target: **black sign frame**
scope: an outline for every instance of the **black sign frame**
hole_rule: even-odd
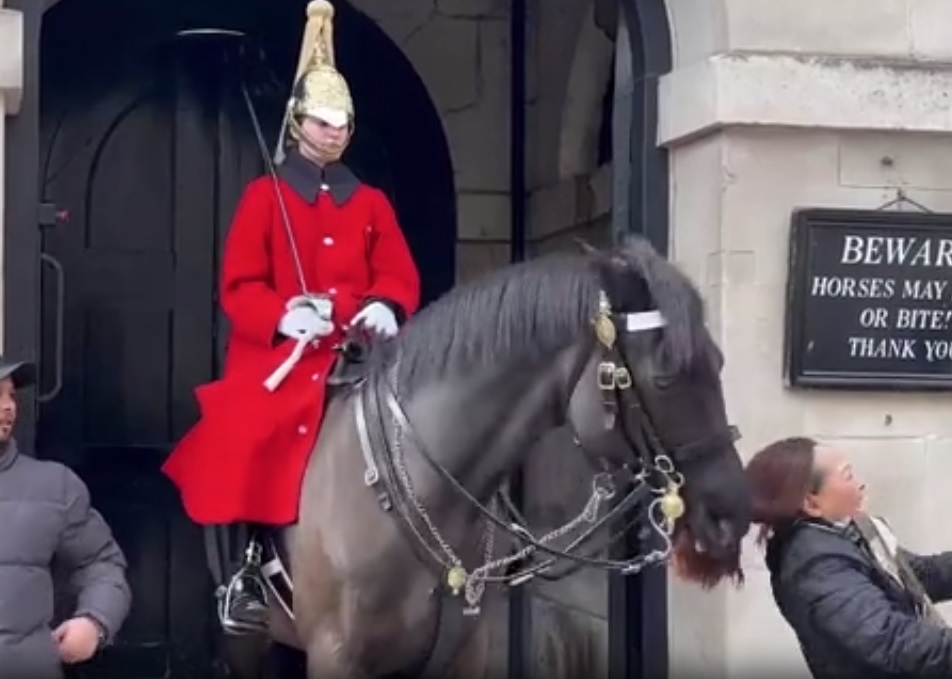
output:
[[[810,242],[811,233],[817,229],[846,227],[857,232],[867,229],[885,227],[900,233],[905,228],[920,233],[934,231],[952,237],[952,214],[946,213],[820,208],[799,208],[792,214],[787,282],[787,300],[784,337],[784,374],[788,387],[795,388],[832,389],[866,391],[952,391],[952,371],[947,374],[935,374],[897,371],[867,372],[851,371],[847,369],[834,371],[809,370],[806,351],[808,341],[802,321],[809,309],[809,286],[812,276]]]

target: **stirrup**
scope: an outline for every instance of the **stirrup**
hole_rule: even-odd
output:
[[[268,599],[266,586],[260,572],[262,548],[260,544],[252,539],[245,552],[245,562],[232,577],[227,585],[218,586],[216,593],[219,622],[226,633],[233,635],[263,634],[268,632],[268,622],[253,623],[236,619],[231,615],[232,605],[237,596],[244,595],[262,603],[266,608]],[[238,587],[252,589],[250,593],[243,592]]]
[[[215,593],[218,603],[217,609],[220,625],[227,634],[237,636],[268,634],[269,626],[267,619],[260,622],[250,622],[234,618],[230,612],[236,596],[242,594],[236,591],[238,583],[242,582],[242,586],[249,584],[259,589],[258,593],[263,606],[267,606],[267,600],[262,582],[256,575],[239,571],[227,586],[220,586]]]

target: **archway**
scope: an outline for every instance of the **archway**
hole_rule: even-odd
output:
[[[571,206],[556,232],[547,235],[546,246],[574,247],[573,236],[605,242],[633,233],[645,235],[662,254],[668,251],[668,169],[666,152],[657,145],[657,94],[659,78],[670,69],[671,55],[667,15],[663,0],[591,0],[573,4],[574,53],[566,54],[566,65],[556,73],[564,79],[563,90],[547,93],[562,106],[546,113],[559,116],[555,131],[538,143],[548,149],[540,175],[558,184],[544,188],[556,195],[551,202]],[[530,624],[537,628],[552,624],[544,618],[569,618],[563,625],[577,638],[588,639],[597,667],[609,676],[668,676],[667,593],[665,569],[655,568],[633,576],[608,578],[607,592],[603,573],[580,573],[568,580],[543,587],[544,605],[535,604]],[[537,512],[540,517],[566,497],[573,497],[573,507],[584,503],[583,491],[569,481],[589,473],[582,461],[556,469],[546,461],[527,468],[527,512]],[[632,530],[630,544],[621,546],[629,553],[645,549]],[[598,183],[604,202],[595,209],[592,187]],[[555,648],[547,654],[559,656]]]
[[[391,197],[422,272],[424,300],[431,300],[452,286],[455,278],[455,196],[450,152],[439,116],[421,79],[403,53],[373,20],[344,2],[336,2],[337,63],[351,85],[358,117],[357,133],[347,157],[364,179],[383,188]],[[79,47],[73,51],[62,47],[59,59],[44,49],[41,75],[43,111],[50,112],[49,93],[61,94],[63,82],[50,83],[61,73],[71,81],[67,96],[88,82],[74,77],[78,73],[95,73],[102,82],[110,76],[100,71],[103,63],[119,66],[107,54],[141,55],[168,40],[180,29],[213,26],[243,31],[265,50],[267,65],[276,79],[261,93],[265,132],[276,136],[278,119],[291,84],[300,38],[305,1],[269,5],[260,1],[233,3],[217,0],[197,5],[164,3],[154,8],[130,9],[131,3],[100,0],[47,0],[43,32],[48,35],[59,29]],[[86,31],[74,36],[75,27],[88,25],[96,34]],[[85,15],[109,18],[84,23]]]
[[[631,44],[625,49],[619,48],[618,64],[627,64],[627,69],[618,68],[613,131],[616,183],[629,189],[615,192],[617,231],[631,229],[633,224],[647,232],[657,247],[667,249],[667,161],[664,151],[655,146],[657,79],[671,68],[671,47],[664,0],[619,0],[625,14]],[[32,359],[38,346],[37,299],[39,232],[37,225],[38,123],[39,50],[42,4],[28,0],[8,0],[4,6],[24,12],[24,93],[21,114],[7,121],[4,262],[7,304],[4,309],[4,347],[7,352]],[[611,667],[631,667],[634,675],[645,648],[663,649],[665,629],[622,624],[629,612],[645,608],[613,595],[610,613],[613,655],[624,656],[624,664]],[[666,597],[664,588],[629,586],[627,582],[612,588],[634,600],[646,593],[664,609]],[[30,402],[23,410],[23,438],[28,448],[34,420]],[[207,18],[210,6],[223,7],[221,0],[192,7],[188,18]],[[261,22],[262,28],[272,20],[266,16],[252,18],[244,17],[245,25]],[[138,7],[134,17],[127,11],[124,18],[132,22],[141,21]],[[98,46],[87,43],[74,56],[80,60],[85,50]],[[108,37],[110,41],[124,41],[122,31]],[[295,19],[299,25],[301,0],[295,4]],[[657,649],[650,657],[666,657],[666,653]],[[40,210],[40,218],[45,221],[51,210]],[[664,676],[664,672],[643,672],[647,676]],[[646,576],[664,578],[663,572],[656,571]],[[231,5],[244,3],[230,3],[226,10],[246,11]],[[296,45],[299,36],[297,31],[289,42]],[[10,304],[11,291],[15,291],[16,304]],[[64,0],[64,6],[80,0]]]
[[[176,494],[157,470],[171,446],[196,419],[193,387],[216,378],[226,329],[215,303],[219,252],[242,187],[264,167],[239,90],[235,43],[175,36],[183,29],[215,27],[245,32],[241,71],[249,85],[272,148],[297,61],[305,3],[172,1],[144,6],[134,0],[66,0],[51,5],[44,17],[41,44],[39,176],[41,198],[69,215],[69,222],[43,231],[43,254],[41,346],[42,380],[38,450],[42,456],[67,462],[89,484],[95,504],[111,524],[128,557],[136,605],[117,646],[92,670],[97,677],[189,675],[212,662],[213,598],[204,566],[202,533],[183,516]],[[425,300],[444,292],[454,281],[455,199],[449,154],[440,122],[423,85],[405,58],[371,20],[346,5],[337,2],[338,64],[351,84],[358,116],[357,133],[346,158],[358,175],[389,193],[421,270]]]

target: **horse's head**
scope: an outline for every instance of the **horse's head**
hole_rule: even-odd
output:
[[[699,293],[684,275],[642,241],[637,241],[608,253],[589,252],[600,276],[602,289],[598,306],[593,311],[594,349],[585,361],[571,398],[569,420],[584,451],[609,466],[628,465],[649,473],[644,477],[659,495],[677,489],[684,499],[684,515],[676,524],[674,539],[674,561],[681,576],[711,587],[726,576],[740,577],[740,545],[750,526],[750,500],[742,466],[734,446],[737,431],[728,424],[720,376],[723,358],[703,322],[703,306]],[[678,499],[671,494],[664,503],[677,516]]]

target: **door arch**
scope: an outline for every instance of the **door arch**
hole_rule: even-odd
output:
[[[335,2],[336,62],[351,86],[357,113],[357,132],[345,158],[365,181],[377,185],[389,194],[421,272],[424,301],[430,301],[453,286],[455,280],[456,204],[451,155],[440,117],[424,85],[409,60],[376,23],[346,2]],[[266,62],[275,79],[257,93],[266,133],[275,139],[297,61],[306,2],[270,3],[260,0],[238,3],[216,0],[201,3],[173,2],[141,7],[128,0],[47,0],[43,21],[41,102],[44,112],[50,112],[49,96],[59,90],[74,93],[90,81],[75,76],[101,71],[103,64],[120,65],[116,55],[128,58],[168,41],[179,29],[212,26],[242,31],[264,49]],[[93,31],[75,32],[75,27],[88,25]],[[83,21],[84,16],[97,16],[97,22]],[[100,81],[108,79],[108,72],[97,75]]]
[[[57,268],[44,270],[41,288],[41,390],[47,395],[39,409],[39,455],[68,463],[90,486],[94,505],[107,517],[128,557],[136,604],[117,644],[90,671],[96,678],[209,675],[215,658],[212,586],[205,567],[203,534],[185,518],[176,493],[158,470],[168,451],[197,418],[192,389],[216,377],[224,325],[217,310],[215,289],[221,244],[243,186],[264,168],[239,89],[231,53],[216,42],[175,39],[180,29],[213,26],[239,30],[251,36],[258,67],[245,71],[262,124],[273,147],[296,65],[305,3],[166,1],[145,6],[135,0],[64,0],[50,7],[43,21],[39,161],[40,197],[70,216],[66,223],[43,230],[42,252]],[[398,49],[363,15],[338,3],[338,63],[351,84],[358,114],[357,133],[346,158],[357,173],[389,194],[421,270],[425,299],[438,295],[454,282],[455,201],[448,147],[436,113],[422,84]],[[50,390],[57,375],[62,378],[58,394]]]

